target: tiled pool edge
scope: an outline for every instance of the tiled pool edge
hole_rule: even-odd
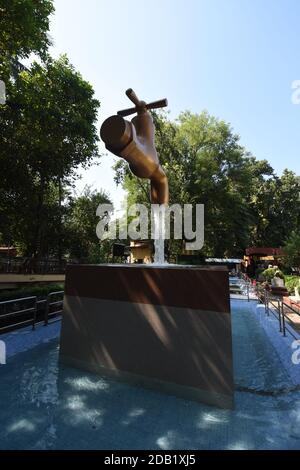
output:
[[[265,312],[265,306],[257,302],[249,301],[248,305],[264,330],[270,342],[277,353],[282,365],[285,369],[290,377],[293,384],[296,385],[300,385],[300,364],[294,364],[292,361],[292,354],[296,351],[291,346],[294,340],[288,333],[285,338],[279,330],[278,321],[271,313],[268,317]],[[231,302],[245,304],[246,300],[241,300],[231,299]],[[294,332],[296,338],[300,341],[300,335]]]

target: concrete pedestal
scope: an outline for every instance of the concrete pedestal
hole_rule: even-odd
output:
[[[90,371],[114,377],[213,405],[228,408],[233,406],[234,384],[233,379],[231,323],[228,274],[226,269],[210,267],[134,265],[69,265],[67,268],[61,338],[60,357],[61,362]]]

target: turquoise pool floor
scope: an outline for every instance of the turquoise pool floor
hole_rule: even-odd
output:
[[[247,302],[233,301],[232,308],[234,363],[236,389],[234,410],[223,410],[107,379],[75,369],[58,365],[58,338],[24,352],[20,352],[9,358],[5,366],[0,366],[0,449],[164,449],[300,449],[300,391],[294,386],[277,353]]]

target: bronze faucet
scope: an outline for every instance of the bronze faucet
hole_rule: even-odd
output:
[[[100,135],[107,149],[116,155],[125,159],[129,164],[132,173],[138,177],[150,179],[151,185],[151,203],[162,204],[168,204],[169,200],[168,178],[160,164],[154,142],[155,130],[152,117],[148,110],[167,106],[167,98],[147,104],[143,101],[140,101],[132,89],[127,89],[126,94],[130,100],[134,103],[135,107],[123,110],[105,120],[102,125],[100,131]],[[138,113],[130,122],[122,117],[133,114]]]

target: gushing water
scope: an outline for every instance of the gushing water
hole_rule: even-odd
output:
[[[164,207],[157,210],[154,210],[153,214],[154,236],[154,264],[160,264],[158,265],[166,264],[164,251],[165,231],[165,212]]]
[[[158,240],[154,240],[154,264],[165,264],[164,251],[164,239],[156,239]]]

